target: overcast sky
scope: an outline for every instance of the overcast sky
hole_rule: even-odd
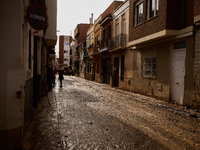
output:
[[[82,23],[89,23],[89,18],[91,17],[91,13],[95,14],[94,15],[94,20],[98,18],[100,14],[104,12],[109,5],[114,1],[112,0],[57,0],[57,29],[61,32],[58,32],[58,35],[70,35],[72,31],[72,35],[74,34],[74,30],[77,24]]]
[[[89,23],[89,18],[91,17],[91,13],[93,13],[93,21],[99,17],[101,13],[103,13],[107,8],[113,1],[114,0],[57,0],[57,30],[60,32],[57,32],[57,35],[74,35],[74,30],[79,23]],[[58,55],[58,42],[60,41],[57,41],[56,50]],[[121,0],[123,1],[125,0]]]

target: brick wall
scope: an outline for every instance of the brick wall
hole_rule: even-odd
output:
[[[79,37],[79,43],[86,41],[86,35],[88,30],[90,26],[90,24],[79,24],[79,34],[80,32]]]
[[[139,24],[140,25],[135,26],[135,2],[136,4],[137,0],[130,0],[130,4],[129,15],[130,13],[129,22],[129,28],[130,32],[129,37],[130,41],[132,41],[146,36],[163,30],[166,29],[166,10],[167,6],[166,1],[159,1],[159,15],[148,20],[147,19],[147,0],[144,0],[143,3],[143,23]]]
[[[200,0],[194,0],[194,16],[196,16],[200,15]]]
[[[102,21],[110,12],[112,15],[113,11],[113,3],[111,4],[110,5],[102,14]]]
[[[137,1],[139,0],[130,0],[130,7],[129,14],[130,12],[129,23],[129,28],[130,32],[129,37],[129,41],[137,40],[137,39],[153,34],[166,29],[173,30],[178,30],[182,29],[181,22],[181,17],[182,13],[181,9],[182,9],[181,5],[182,0],[175,0],[177,1],[171,0],[166,0],[168,1],[163,0],[159,0],[159,6],[158,15],[149,19],[148,18],[147,13],[148,15],[148,0],[143,0],[143,21],[140,25],[135,25],[135,3],[139,2]],[[186,27],[191,26],[193,23],[193,1],[189,0],[187,0],[187,7],[186,14],[187,12],[186,21]]]

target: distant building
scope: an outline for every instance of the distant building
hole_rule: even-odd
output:
[[[70,64],[70,56],[69,58],[70,54],[70,45],[72,41],[72,36],[66,36],[62,35],[64,36],[59,36],[59,63],[60,65],[69,66]]]
[[[70,45],[69,59],[70,61],[69,60],[69,65],[70,69],[74,69],[75,55],[76,50],[75,47],[75,40],[72,40],[71,44]]]
[[[76,70],[75,72],[78,77],[80,72],[81,77],[84,77],[84,71],[83,73],[85,66],[85,65],[83,61],[84,55],[84,50],[86,47],[86,35],[88,30],[90,26],[90,24],[78,24],[75,29],[74,31],[75,45],[76,49],[75,60],[75,66]]]

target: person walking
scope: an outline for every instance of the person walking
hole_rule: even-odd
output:
[[[52,74],[52,87],[55,87],[55,79],[56,75],[55,77],[56,73],[55,69],[53,69]]]
[[[62,80],[64,79],[63,74],[61,69],[59,69],[59,74],[60,86],[62,89]]]

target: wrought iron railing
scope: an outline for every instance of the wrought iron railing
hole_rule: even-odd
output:
[[[112,42],[111,41],[111,45],[110,49],[114,49],[122,47],[126,47],[126,41],[127,43],[126,38],[126,34],[121,34],[115,37],[111,40]]]
[[[99,42],[99,47],[100,49],[107,48],[109,49],[107,50],[109,50],[112,44],[112,39],[105,39],[107,38],[104,39],[100,41]]]
[[[99,47],[100,49],[107,48],[109,49],[107,50],[110,50],[122,47],[126,47],[127,42],[127,38],[126,34],[121,34],[113,38],[108,40],[106,39],[101,40],[99,43]]]

